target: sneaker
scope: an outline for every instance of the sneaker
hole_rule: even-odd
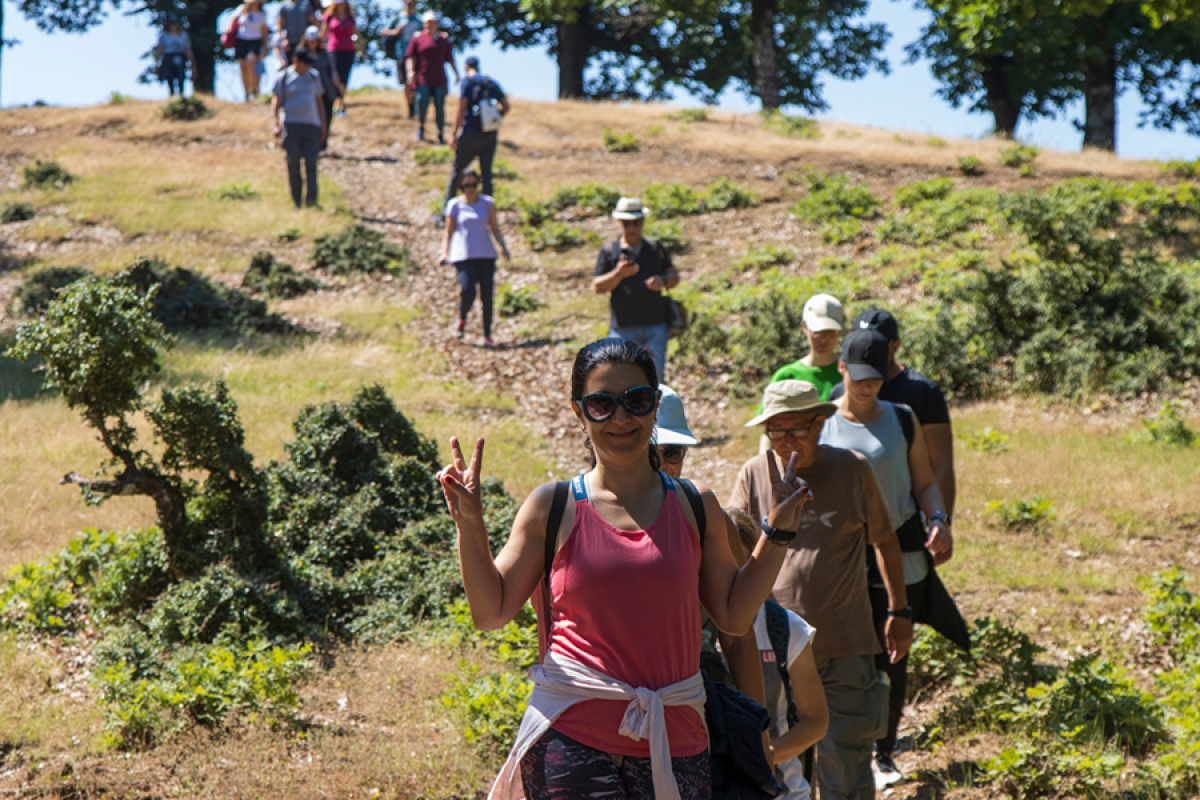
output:
[[[487,349],[492,349],[496,347],[494,340],[490,338],[484,339],[484,347]]]
[[[424,141],[424,133],[423,129],[419,128],[418,129],[415,136],[415,141]]]
[[[335,109],[334,113],[337,117],[344,118],[346,117],[346,112],[344,108]]]
[[[891,754],[887,753],[876,753],[873,760],[875,783],[877,790],[905,781],[906,779],[896,765]]]
[[[465,320],[459,319],[456,324],[455,329],[455,337],[460,339],[463,338],[465,329]]]

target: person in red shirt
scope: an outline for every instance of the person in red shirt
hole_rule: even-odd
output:
[[[406,50],[406,68],[410,85],[414,86],[418,105],[419,125],[415,139],[423,141],[428,108],[431,98],[434,104],[439,144],[444,144],[445,100],[447,93],[447,80],[444,65],[449,65],[454,74],[456,83],[460,80],[458,70],[454,60],[452,47],[447,35],[439,32],[438,18],[435,12],[429,10],[423,17],[424,30],[412,38]]]

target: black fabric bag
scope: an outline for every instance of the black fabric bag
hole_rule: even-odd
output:
[[[385,57],[390,60],[397,60],[397,47],[399,40],[399,36],[395,35],[386,35],[381,37],[380,42],[381,48]]]
[[[782,790],[776,781],[773,767],[767,762],[762,743],[762,733],[770,727],[770,717],[766,710],[752,699],[725,684],[711,680],[707,674],[703,674],[707,696],[705,713],[709,736],[713,800],[763,800],[776,797]]]

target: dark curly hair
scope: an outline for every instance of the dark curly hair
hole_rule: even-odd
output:
[[[588,377],[594,369],[603,365],[628,364],[640,369],[646,377],[647,384],[657,388],[659,384],[657,371],[652,354],[646,349],[635,342],[622,340],[617,338],[607,338],[590,343],[579,350],[574,361],[571,383],[571,398],[573,403],[578,403],[582,399]],[[658,471],[661,465],[653,439],[649,448],[649,462],[653,470]],[[596,462],[595,454],[589,438],[588,446],[593,468]]]

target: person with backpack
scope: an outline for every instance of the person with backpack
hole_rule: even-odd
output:
[[[492,787],[492,798],[584,797],[602,785],[610,798],[708,798],[711,786],[703,679],[699,671],[701,604],[721,630],[744,634],[768,594],[809,494],[805,485],[795,480],[791,463],[776,475],[769,517],[774,533],[761,536],[750,559],[738,570],[731,554],[720,507],[712,492],[662,474],[652,442],[655,412],[659,403],[658,378],[652,355],[636,343],[606,338],[582,347],[575,358],[570,381],[570,403],[590,447],[594,466],[569,482],[539,486],[521,505],[506,545],[494,557],[482,511],[484,439],[478,439],[468,463],[456,437],[450,440],[453,461],[437,474],[457,529],[460,566],[473,623],[482,630],[498,629],[512,620],[532,596],[538,609],[542,662],[529,670],[534,686],[514,747]]]
[[[168,84],[169,94],[172,98],[178,93],[182,98],[184,90],[184,82],[187,76],[187,65],[191,65],[193,77],[196,72],[196,63],[189,35],[184,29],[177,14],[168,14],[164,21],[164,29],[160,35],[155,48],[155,58],[158,63],[158,78]]]
[[[455,82],[461,79],[453,55],[453,47],[448,36],[439,31],[439,19],[435,11],[427,11],[422,17],[423,31],[412,37],[405,51],[407,77],[417,99],[419,119],[416,141],[423,141],[425,137],[425,127],[430,101],[434,105],[437,130],[437,142],[444,145],[445,103],[448,83],[445,68],[448,64],[454,74]]]
[[[643,236],[645,219],[649,211],[639,198],[621,197],[611,216],[621,223],[622,235],[601,249],[594,268],[593,288],[596,294],[610,294],[610,337],[633,341],[651,350],[660,376],[665,376],[670,311],[669,300],[662,292],[678,285],[680,277],[668,253],[659,243]]]
[[[331,133],[334,114],[333,110],[335,102],[345,94],[346,88],[341,82],[331,56],[324,46],[324,40],[321,36],[319,28],[315,25],[310,25],[306,30],[300,44],[294,52],[308,52],[311,68],[319,73],[323,82],[325,93],[321,98],[326,124],[326,133],[320,144],[320,151],[326,150]]]
[[[326,139],[328,129],[323,98],[325,94],[324,82],[319,73],[312,68],[312,59],[308,51],[300,48],[293,55],[292,66],[280,75],[275,84],[271,108],[275,136],[279,138],[286,155],[290,191],[295,207],[301,208],[302,188],[300,168],[303,159],[307,186],[305,206],[318,207],[317,161],[321,143]]]
[[[501,87],[491,78],[480,73],[478,56],[471,55],[465,61],[466,76],[460,84],[456,119],[452,130],[449,146],[456,153],[446,192],[446,203],[456,195],[460,178],[471,162],[478,158],[484,194],[493,197],[493,161],[497,145],[501,118],[508,114],[511,105]]]
[[[812,497],[803,509],[773,590],[773,599],[817,628],[811,647],[829,711],[828,730],[816,746],[815,783],[821,798],[873,799],[875,787],[871,766],[872,744],[884,727],[887,711],[887,677],[876,669],[875,656],[883,648],[894,662],[907,654],[912,638],[899,542],[879,485],[868,461],[859,453],[820,444],[821,431],[838,408],[820,400],[818,388],[805,381],[787,380],[766,385],[761,412],[745,425],[764,428],[773,448],[750,459],[742,466],[726,508],[737,509],[762,522],[773,499],[774,476],[783,462],[795,465],[795,474],[811,486]],[[870,554],[880,565],[890,610],[882,647],[873,622],[865,562]]]
[[[385,57],[395,61],[399,83],[405,93],[409,120],[416,119],[415,88],[409,83],[408,64],[406,56],[407,48],[413,37],[423,30],[423,22],[417,12],[415,0],[405,0],[404,10],[395,18],[391,27],[381,31],[381,39]]]
[[[284,70],[291,62],[293,53],[304,41],[306,32],[309,27],[319,25],[319,20],[314,12],[310,0],[286,0],[280,6],[277,17],[277,28],[280,38],[280,44],[278,48],[280,58],[279,67]]]
[[[857,451],[868,460],[877,479],[902,551],[907,608],[897,611],[884,594],[881,576],[868,559],[871,604],[876,624],[901,612],[911,621],[930,624],[968,652],[969,636],[966,624],[933,568],[952,558],[954,543],[941,491],[935,479],[920,421],[908,406],[878,400],[878,395],[888,375],[889,341],[880,331],[859,326],[844,338],[839,366],[845,390],[837,401],[837,410],[825,425],[819,442],[824,445]],[[874,761],[877,786],[882,787],[903,779],[892,755],[905,700],[907,656],[893,660],[877,658],[877,667],[888,674],[890,681],[888,724],[883,736],[878,737]]]

